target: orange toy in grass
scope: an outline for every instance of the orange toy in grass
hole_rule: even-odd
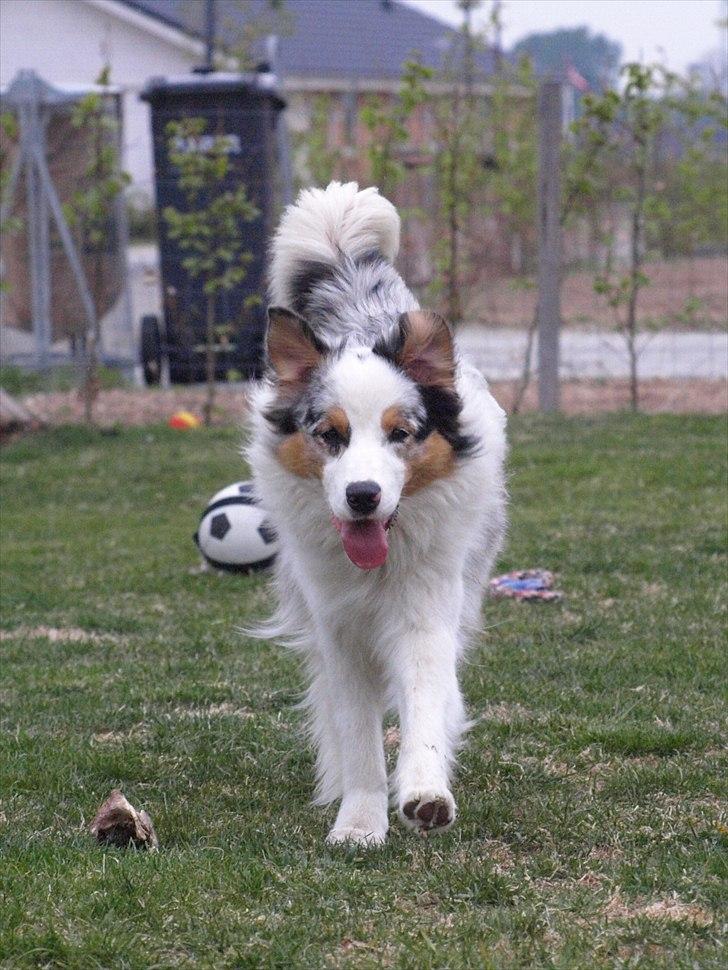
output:
[[[201,421],[197,416],[190,412],[185,410],[181,410],[174,413],[170,418],[168,422],[169,427],[181,430],[187,430],[200,427]]]

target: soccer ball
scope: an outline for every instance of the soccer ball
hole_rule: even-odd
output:
[[[201,518],[194,540],[204,558],[211,566],[225,571],[246,573],[267,568],[273,563],[277,550],[277,536],[256,499],[251,482],[237,482],[216,493],[209,502]]]

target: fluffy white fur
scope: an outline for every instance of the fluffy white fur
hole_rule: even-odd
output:
[[[479,627],[482,594],[505,529],[504,453],[505,417],[480,374],[462,361],[457,364],[456,387],[462,401],[461,429],[479,441],[476,451],[456,463],[454,473],[403,497],[405,463],[399,450],[382,440],[381,413],[390,406],[417,406],[415,384],[361,341],[349,344],[342,333],[343,349],[326,365],[325,392],[347,414],[352,429],[349,447],[325,462],[322,480],[294,476],[278,460],[279,438],[265,415],[276,395],[275,379],[261,383],[253,399],[251,441],[247,454],[260,498],[279,532],[281,549],[276,566],[277,613],[260,634],[286,642],[302,653],[309,679],[306,701],[316,753],[318,805],[340,800],[338,814],[328,841],[381,844],[388,830],[389,788],[405,826],[421,831],[446,829],[453,823],[456,809],[450,786],[455,753],[467,721],[456,668],[471,633]],[[273,245],[272,301],[291,304],[290,282],[302,263],[310,259],[332,261],[377,249],[390,260],[396,250],[399,224],[394,208],[374,190],[334,184],[327,191],[309,190],[285,214]],[[389,552],[385,565],[365,572],[348,560],[330,518],[347,516],[345,492],[348,482],[374,479],[382,486],[379,514],[385,519],[399,506],[397,519],[389,534]],[[387,783],[381,721],[390,709],[400,718],[401,742],[396,770]]]
[[[354,259],[376,249],[389,261],[393,261],[399,249],[400,219],[395,207],[372,187],[358,192],[357,184],[332,182],[326,191],[307,189],[300,193],[295,206],[290,206],[284,214],[273,241],[270,271],[270,298],[273,305],[292,306],[291,283],[302,262],[314,261],[335,264],[342,254]]]

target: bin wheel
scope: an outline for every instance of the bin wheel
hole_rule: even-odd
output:
[[[141,320],[141,358],[144,380],[147,385],[157,385],[161,382],[162,360],[162,344],[159,321],[155,315],[144,315]]]

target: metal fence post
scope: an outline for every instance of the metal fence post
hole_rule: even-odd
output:
[[[50,317],[51,295],[48,220],[48,208],[44,200],[42,184],[38,173],[32,162],[32,155],[36,142],[42,143],[42,128],[39,101],[30,97],[21,107],[21,151],[26,163],[25,171],[27,210],[27,233],[29,252],[33,330],[35,339],[35,361],[37,369],[44,370],[49,366],[51,349],[51,322]]]
[[[539,410],[544,411],[555,411],[559,409],[559,340],[561,321],[560,299],[562,248],[560,216],[560,153],[563,121],[562,86],[559,82],[545,81],[540,85],[538,101],[539,157],[538,201],[538,334]]]

